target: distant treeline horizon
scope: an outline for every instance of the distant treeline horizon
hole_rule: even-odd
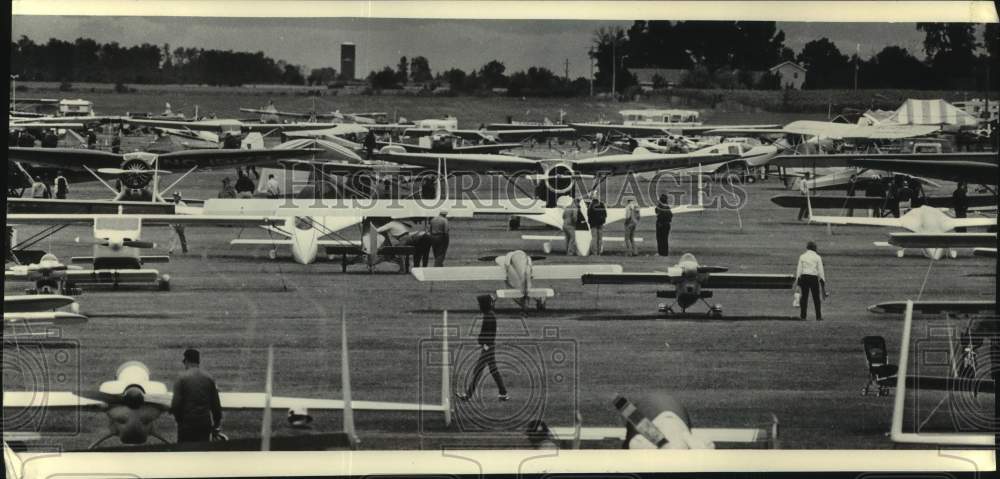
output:
[[[918,23],[917,28],[925,33],[923,60],[898,46],[888,46],[866,59],[840,52],[836,45],[826,37],[807,42],[798,53],[784,45],[785,35],[774,22],[662,21],[637,21],[629,28],[598,28],[587,48],[595,63],[593,91],[630,94],[639,88],[630,68],[659,68],[685,71],[680,80],[669,83],[663,78],[653,77],[654,88],[677,87],[713,89],[780,89],[778,79],[767,70],[784,61],[796,62],[807,69],[804,89],[885,88],[928,89],[989,89],[989,74],[997,53],[997,24],[982,25],[982,41],[977,41],[975,24]],[[71,42],[51,38],[42,45],[23,35],[11,45],[11,73],[26,81],[95,82],[122,84],[200,84],[213,85],[274,84],[339,86],[354,79],[343,78],[334,67],[306,68],[268,57],[261,51],[253,53],[147,44],[123,46],[115,42],[104,44],[83,37]],[[412,87],[459,93],[497,92],[514,96],[577,96],[591,93],[591,80],[582,76],[572,80],[541,66],[510,73],[500,60],[491,60],[471,72],[453,68],[433,73],[428,58],[417,56],[367,74],[368,89],[379,90]]]

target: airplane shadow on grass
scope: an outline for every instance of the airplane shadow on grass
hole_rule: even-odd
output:
[[[528,317],[536,317],[560,319],[574,319],[572,315],[577,315],[588,312],[601,311],[593,308],[555,308],[538,311],[532,307],[524,310]],[[513,317],[520,316],[522,312],[521,308],[513,307],[504,307],[495,309],[498,318]],[[480,310],[477,308],[460,309],[448,308],[449,313],[457,315],[475,315],[480,314]],[[442,309],[416,309],[408,311],[412,314],[440,314]],[[609,311],[617,311],[615,310],[606,310]]]

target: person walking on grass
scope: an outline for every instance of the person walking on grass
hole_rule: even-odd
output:
[[[638,256],[638,249],[635,240],[635,232],[639,224],[641,216],[639,208],[634,199],[629,199],[625,209],[625,214],[624,227],[625,231],[624,238],[626,250],[628,256]]]
[[[495,344],[497,333],[497,323],[494,307],[495,299],[489,294],[477,296],[477,299],[481,313],[482,325],[478,340],[480,348],[480,354],[474,366],[471,380],[468,384],[465,392],[459,392],[455,394],[461,401],[468,401],[473,396],[483,370],[488,367],[498,389],[498,401],[506,401],[510,399],[497,365],[495,355]]]

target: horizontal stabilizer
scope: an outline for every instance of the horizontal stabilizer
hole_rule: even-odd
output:
[[[527,290],[527,294],[517,289],[502,289],[496,290],[497,297],[503,299],[520,299],[526,297],[534,299],[541,299],[554,297],[555,294],[553,289],[547,288],[531,288]]]
[[[532,271],[532,277],[537,280],[556,279],[578,279],[585,274],[594,274],[621,273],[623,268],[619,265],[607,264],[591,264],[586,265],[551,265],[533,266]]]
[[[498,265],[493,266],[471,266],[419,268],[413,268],[411,272],[414,277],[420,281],[502,281],[506,279],[506,272],[505,268]]]
[[[606,236],[602,238],[603,242],[624,242],[626,238],[622,237],[610,237]],[[637,237],[633,239],[636,242],[643,242],[643,239],[641,237]]]
[[[981,301],[913,301],[913,311],[926,314],[937,314],[947,312],[971,314],[990,312],[996,312],[996,305],[995,301],[989,300]],[[906,301],[896,301],[876,304],[868,307],[869,312],[883,314],[903,314],[906,309]]]

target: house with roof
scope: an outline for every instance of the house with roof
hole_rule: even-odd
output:
[[[681,81],[687,70],[683,69],[649,68],[631,68],[627,70],[635,76],[638,84],[643,91],[651,91],[655,88],[672,88],[680,85]]]
[[[807,69],[796,63],[790,61],[786,61],[773,66],[767,72],[777,75],[782,89],[801,89],[805,81],[806,77]]]

